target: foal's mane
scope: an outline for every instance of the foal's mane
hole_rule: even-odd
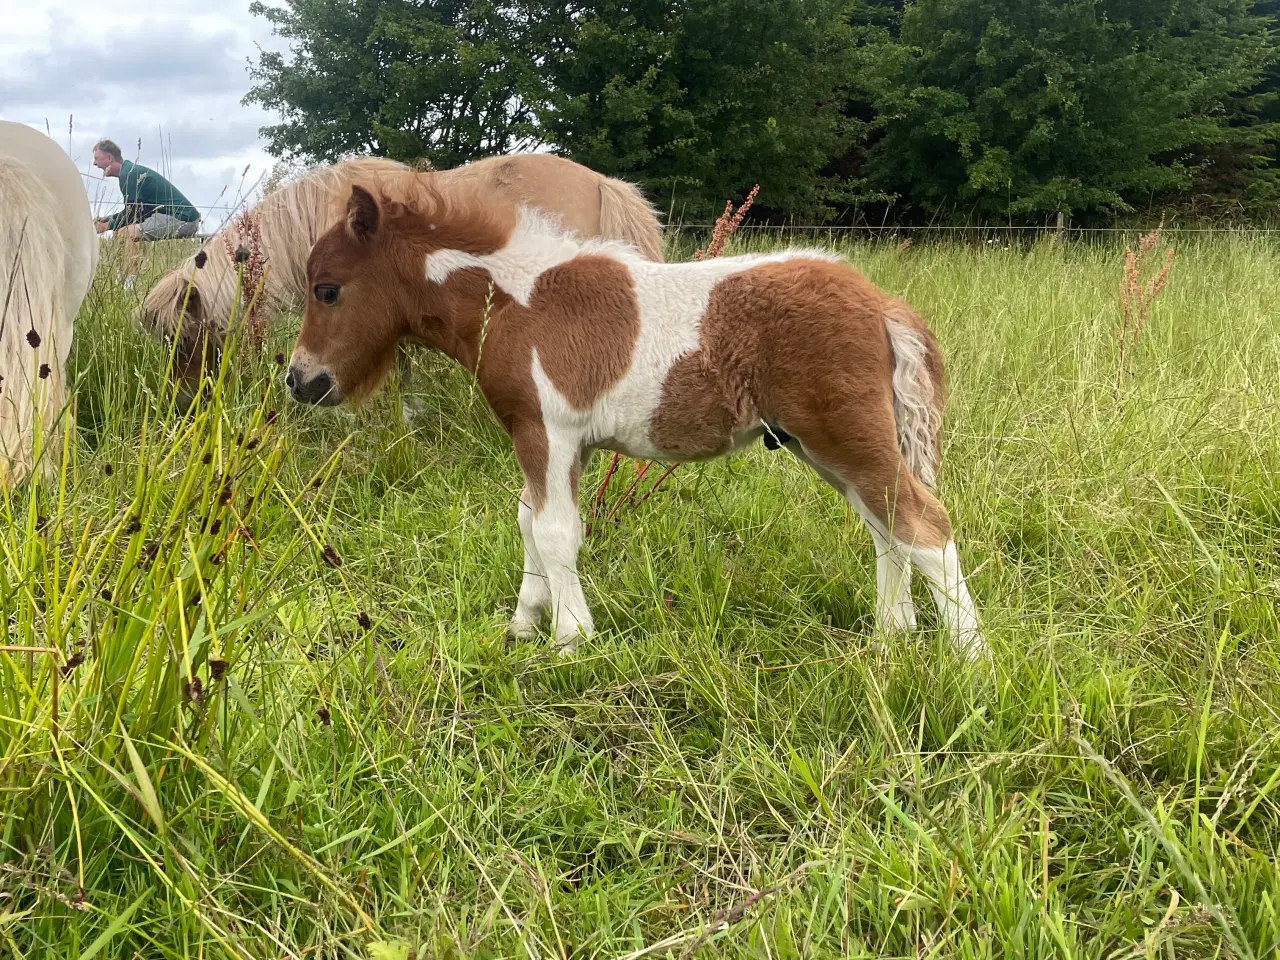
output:
[[[349,186],[334,198],[334,207],[330,212],[335,223],[342,217],[351,194],[350,186],[360,186],[373,195],[389,228],[427,242],[432,249],[452,249],[476,253],[486,253],[501,249],[517,225],[517,219],[508,202],[494,196],[481,185],[470,182],[442,182],[435,171],[421,172],[406,169],[402,171],[374,171],[369,175],[352,178]]]

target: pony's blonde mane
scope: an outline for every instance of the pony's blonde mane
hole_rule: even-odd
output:
[[[64,291],[69,244],[51,213],[57,201],[49,187],[25,164],[14,158],[0,155],[0,487],[16,485],[31,474],[38,453],[46,470],[57,463],[60,428],[67,401],[65,366],[71,343],[74,316],[69,315]],[[85,230],[90,229],[86,209]]]
[[[529,204],[571,210],[574,228],[592,234],[599,232],[631,242],[652,260],[662,260],[660,228],[654,211],[634,185],[608,178],[564,159],[543,155],[529,154],[488,157],[462,167],[442,171],[420,170],[380,158],[359,158],[312,170],[270,194],[253,210],[267,266],[263,307],[272,312],[298,307],[305,297],[306,263],[315,240],[343,216],[353,183],[362,185],[390,209],[427,210],[434,202],[429,192],[436,185],[445,194],[471,197],[480,205],[475,209],[485,222],[509,220],[513,213],[502,213],[502,205]],[[240,218],[225,225],[199,252],[160,280],[145,299],[141,312],[141,325],[166,339],[181,330],[185,347],[193,347],[205,332],[220,345],[235,307],[238,269],[232,254],[242,245],[251,247],[252,237],[243,235]]]
[[[332,222],[330,215],[339,198],[344,203],[351,183],[410,170],[400,163],[380,158],[359,158],[313,169],[273,191],[246,213],[256,221],[268,267],[264,293],[268,309],[278,310],[297,306],[305,292],[307,256],[313,243]],[[161,336],[171,336],[182,328],[185,340],[206,331],[221,339],[235,308],[238,272],[233,251],[252,242],[242,215],[228,222],[193,255],[160,280],[142,303],[142,324]],[[182,323],[184,301],[188,306],[188,315],[195,319],[194,330],[187,330]]]

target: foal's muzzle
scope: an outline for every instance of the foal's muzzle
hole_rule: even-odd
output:
[[[291,366],[285,377],[285,383],[295,401],[321,406],[334,406],[340,404],[343,398],[341,390],[334,379],[326,372],[322,372],[305,381],[302,372],[295,366]]]

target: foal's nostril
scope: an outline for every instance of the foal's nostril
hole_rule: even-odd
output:
[[[331,406],[341,402],[341,393],[329,372],[321,372],[307,380],[299,370],[291,368],[286,377],[286,384],[293,399],[300,402],[327,406]]]

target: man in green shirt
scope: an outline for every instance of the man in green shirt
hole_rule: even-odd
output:
[[[125,208],[110,217],[96,220],[97,233],[114,230],[118,236],[131,240],[158,240],[194,236],[201,218],[195,207],[163,176],[147,167],[123,159],[120,149],[113,141],[105,139],[94,145],[93,161],[106,177],[118,177]]]

